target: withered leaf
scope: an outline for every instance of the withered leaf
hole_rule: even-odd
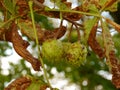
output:
[[[12,36],[11,35],[12,31],[8,29],[5,29],[4,27],[4,31],[0,36],[0,40],[3,41],[7,41],[12,42],[11,38]]]
[[[89,35],[88,42],[88,43],[92,49],[101,59],[105,57],[104,52],[104,51],[100,45],[97,41],[96,39],[96,35],[98,24],[95,24],[92,28]]]
[[[56,38],[58,39],[62,37],[63,35],[64,37],[64,33],[65,34],[67,30],[65,29],[68,29],[64,26],[58,27],[60,28],[55,28],[55,29],[51,31],[52,30],[42,30],[40,26],[38,25],[36,25],[38,38],[39,42],[39,44],[43,44],[41,43],[45,41],[45,40],[54,38],[56,34],[58,33],[58,34]],[[31,21],[26,21],[28,22],[21,22],[20,21],[19,26],[21,30],[22,34],[26,35],[28,38],[35,41],[35,36],[33,32],[33,29]],[[60,30],[59,33],[58,32],[58,30]]]
[[[50,39],[54,38],[57,33],[58,33],[57,37],[56,38],[58,39],[62,37],[62,35],[63,37],[66,31],[66,27],[64,26],[60,26],[62,27],[56,28],[52,31],[47,30],[45,31],[44,32],[44,39],[46,40],[52,38]],[[59,29],[59,34],[58,32]]]
[[[21,77],[20,77],[15,80],[8,85],[4,90],[47,90],[45,89],[49,87],[49,85],[42,80],[40,79],[29,76],[23,76]]]
[[[17,79],[8,85],[4,90],[14,90],[12,89],[17,90],[26,90],[26,89],[31,83],[31,79],[26,77],[21,77]]]
[[[120,61],[116,58],[115,53],[114,51],[111,51],[109,55],[111,63],[112,63],[112,71],[111,71],[113,75],[112,76],[112,83],[117,87],[115,88],[120,88],[120,64],[117,62]]]
[[[44,3],[44,0],[36,0],[37,1],[41,3]],[[34,0],[34,1],[35,1],[35,0]]]
[[[81,19],[83,15],[81,14],[75,13],[65,12],[67,13],[63,13],[63,19],[65,17],[73,21],[77,21]],[[78,6],[74,8],[71,10],[78,11],[83,11],[82,6]]]
[[[39,71],[40,69],[41,64],[39,60],[35,58],[27,51],[25,46],[22,44],[26,44],[25,43],[25,42],[22,38],[18,33],[17,28],[17,26],[14,22],[12,25],[12,38],[11,36],[12,40],[13,46],[15,50],[18,54],[29,62],[30,62],[35,71]],[[23,42],[24,42],[24,43],[23,43]]]
[[[112,37],[109,31],[109,28],[107,27],[107,23],[101,21],[102,23],[101,22],[102,26],[102,32],[104,44],[105,51],[106,63],[107,63],[112,74],[112,81],[114,85],[118,88],[120,88],[120,69],[119,65],[120,67],[119,61],[115,55],[114,42],[112,41]]]

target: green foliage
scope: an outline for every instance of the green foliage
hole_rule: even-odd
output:
[[[35,19],[36,22],[39,23],[40,23],[40,25],[44,28],[48,30],[53,30],[54,28],[52,24],[48,18],[46,16],[40,15],[36,13],[34,13]]]
[[[95,5],[91,4],[88,6],[88,8],[90,13],[100,14],[99,13],[99,12]]]
[[[16,0],[4,0],[4,3],[5,7],[10,13],[14,15],[15,13]]]
[[[30,85],[26,90],[41,90],[42,88],[42,86],[47,86],[47,84],[43,81],[39,79],[34,78],[30,78],[32,79],[32,83]]]

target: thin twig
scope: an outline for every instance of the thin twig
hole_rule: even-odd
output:
[[[73,26],[73,22],[70,28],[70,30],[68,34],[68,41],[70,41],[70,40],[71,36],[70,38]]]
[[[64,19],[74,24],[75,25],[77,25],[81,27],[82,29],[83,25],[73,21],[68,18],[64,16],[63,15],[63,19]]]
[[[61,29],[62,29],[63,19],[62,19],[60,23],[60,26],[58,27],[60,27],[57,32],[55,36],[55,40],[57,38],[59,34]]]
[[[80,43],[80,32],[77,25],[75,24],[74,24],[76,28],[78,36],[78,40]]]

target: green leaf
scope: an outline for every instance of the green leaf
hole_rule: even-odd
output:
[[[39,79],[32,77],[30,78],[32,78],[32,82],[28,88],[25,90],[41,90],[42,86],[48,86],[48,84],[47,84],[43,81]]]
[[[15,10],[16,0],[4,0],[4,5],[7,10],[12,14],[14,15],[15,14]],[[13,1],[13,2],[12,3],[12,1]]]
[[[94,17],[94,18],[86,20],[84,23],[84,30],[85,28],[84,35],[84,39],[83,41],[86,45],[89,37],[89,35],[91,30],[95,24],[98,20],[98,18]]]
[[[40,85],[37,83],[33,83],[26,89],[29,90],[40,90]]]
[[[106,0],[100,0],[99,3],[100,6],[103,6],[106,2]]]
[[[90,13],[94,13],[99,14],[99,12],[97,8],[94,4],[90,4],[88,7],[88,9]]]

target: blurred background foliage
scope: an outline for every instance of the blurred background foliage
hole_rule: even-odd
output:
[[[107,78],[110,74],[107,65],[106,65],[104,60],[100,60],[95,54],[94,52],[90,51],[89,51],[86,63],[80,67],[79,68],[69,67],[64,64],[65,63],[59,64],[54,64],[56,65],[50,64],[46,62],[47,70],[50,78],[54,78],[54,75],[51,71],[53,67],[56,67],[57,71],[60,72],[64,72],[65,78],[70,80],[70,83],[74,83],[80,86],[81,90],[117,90],[111,82],[111,80]],[[4,69],[1,66],[1,60],[0,61],[0,90],[3,90],[6,85],[7,84],[12,80],[21,76],[22,75],[28,74],[29,75],[37,77],[41,75],[34,74],[31,72],[31,68],[27,66],[26,61],[23,59],[22,59],[16,64],[10,62],[9,65],[10,65],[10,69],[8,69],[9,74],[7,75],[6,75],[2,73]],[[36,22],[40,23],[42,26],[48,30],[52,30],[54,28],[51,22],[48,18],[44,16],[40,16],[36,14],[35,13],[35,18]],[[4,57],[8,58],[6,57],[9,55],[7,49],[12,50],[12,46],[8,42],[4,42],[0,41],[0,60],[3,56]],[[120,34],[116,33],[113,36],[113,40],[115,41],[116,53],[117,56],[120,57],[120,45],[119,41],[120,37]],[[119,24],[120,24],[120,4],[118,7],[118,11],[116,12],[110,12],[110,13],[113,17],[114,20]],[[74,42],[78,39],[77,34],[73,31],[72,35],[71,36],[71,41]],[[31,46],[33,50],[35,50],[36,46],[34,43],[32,46]],[[66,38],[62,41],[66,41],[67,40]],[[104,76],[105,75],[107,76]]]

